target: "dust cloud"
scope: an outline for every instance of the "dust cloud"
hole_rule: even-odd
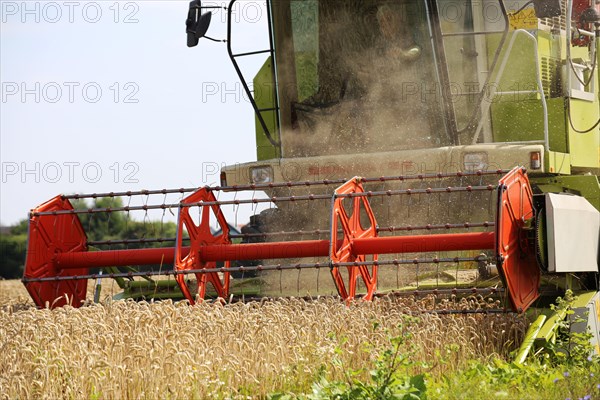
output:
[[[376,5],[372,3],[361,12],[359,17],[347,7],[336,7],[329,10],[330,14],[323,13],[320,25],[316,93],[299,102],[292,102],[292,126],[283,131],[284,149],[287,157],[332,155],[353,152],[371,152],[436,147],[444,144],[445,134],[441,118],[439,89],[434,82],[435,73],[432,52],[424,24],[416,20],[416,11],[409,8],[407,4],[384,2]],[[302,75],[302,71],[296,71],[297,78]]]

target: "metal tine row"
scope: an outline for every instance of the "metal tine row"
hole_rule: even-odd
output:
[[[33,212],[32,215],[36,216],[53,215],[102,213],[157,210],[176,209],[180,207],[210,206],[215,205],[221,206],[232,205],[270,203],[276,204],[280,202],[288,202],[322,200],[330,200],[331,196],[327,194],[309,194],[302,196],[293,196],[244,199],[208,201],[203,201],[195,203],[182,204],[178,203],[134,206],[127,206],[111,208],[112,207],[82,209],[50,211],[44,212]],[[358,193],[341,194],[336,196],[349,198],[360,197],[378,197],[400,195],[408,195],[446,193],[492,191],[496,190],[496,187],[492,185],[486,185],[482,186],[449,187],[441,188],[413,189],[403,189],[380,191],[373,191]]]
[[[480,255],[475,257],[459,257],[437,258],[409,259],[401,260],[397,259],[391,260],[367,261],[362,261],[338,263],[305,263],[264,265],[231,267],[227,268],[227,272],[275,271],[313,269],[329,269],[334,266],[341,267],[366,265],[389,266],[411,265],[439,263],[481,262],[489,259],[484,255]],[[24,278],[23,282],[65,281],[83,279],[103,279],[137,277],[148,277],[160,275],[177,275],[204,274],[218,272],[225,272],[221,266],[217,268],[212,268],[181,270],[139,271],[132,271],[120,273],[104,273],[70,276],[59,276],[36,278]]]
[[[373,178],[361,178],[362,183],[369,183],[391,181],[401,181],[418,180],[422,181],[436,179],[479,176],[502,175],[509,171],[500,169],[492,171],[473,171],[446,173],[428,173],[411,175],[384,176]],[[260,184],[256,184],[225,186],[207,186],[211,191],[248,191],[269,189],[290,187],[307,186],[332,185],[345,183],[348,179],[338,179],[326,180],[287,182],[275,182]],[[181,188],[150,190],[96,193],[64,195],[63,198],[68,199],[100,198],[107,197],[124,197],[140,195],[150,195],[179,193],[182,194],[193,192],[199,188],[197,186],[192,188]]]
[[[85,232],[87,239],[86,244],[91,247],[102,246],[109,246],[105,250],[153,247],[172,246],[171,236],[175,236],[176,226],[172,221],[177,212],[166,208],[156,211],[152,211],[147,207],[153,199],[148,191],[144,191],[137,196],[130,196],[125,199],[114,196],[80,196],[76,195],[62,196],[63,199],[69,198],[75,210],[66,210],[72,215],[71,226],[75,230],[79,221]],[[93,199],[92,209],[105,209],[106,213],[89,213],[81,214],[73,211],[90,210],[87,199]],[[112,211],[121,208],[132,208],[132,203],[142,209],[142,213],[129,209],[119,213]],[[171,197],[170,200],[180,201],[185,195],[177,191],[169,191],[178,194],[178,198]],[[169,195],[166,191],[159,191],[164,204]],[[56,218],[54,224],[57,230],[58,217]],[[32,216],[38,215],[32,212]],[[122,207],[124,201],[126,206]]]
[[[438,296],[473,295],[504,295],[504,287],[490,286],[485,287],[477,285],[470,287],[460,287],[457,280],[455,287],[444,287],[422,288],[417,284],[415,288],[403,291],[393,290],[386,290],[376,293],[377,298],[384,295],[403,296],[413,296],[418,297],[431,295]],[[224,272],[220,267],[212,269],[202,269],[183,271],[170,270],[158,271],[111,273],[104,273],[75,276],[65,276],[25,279],[26,282],[33,282],[66,281],[82,279],[93,279],[98,281],[105,279],[125,278],[132,279],[139,277],[149,279],[154,276],[166,276],[174,278],[178,275],[201,274],[212,272]],[[316,269],[318,274],[324,268],[328,269],[332,266],[320,263],[313,264],[267,265],[261,265],[253,267],[230,267],[230,272],[241,272],[243,277],[244,272],[258,271],[260,272],[279,271],[279,286],[280,296],[283,296],[282,275],[285,271],[296,270],[298,274],[296,284],[296,297],[315,297],[306,291],[300,292],[301,270]],[[392,260],[375,263],[381,266],[396,266],[398,271],[402,264],[422,262],[435,262],[452,261],[457,263],[465,261],[469,262],[482,261],[484,257],[480,256],[474,258],[428,259],[406,261]],[[242,292],[237,294],[231,294],[230,301],[235,296],[244,301],[263,299],[264,295],[254,298]],[[316,296],[322,296],[335,295],[335,293],[323,294],[319,291],[319,280],[317,274],[316,287]],[[335,265],[342,266],[368,264],[366,261],[362,263],[340,263]],[[496,310],[496,312],[507,312],[506,308]],[[453,313],[458,310],[449,310]]]

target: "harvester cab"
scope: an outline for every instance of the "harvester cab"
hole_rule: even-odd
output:
[[[255,113],[257,161],[222,168],[220,186],[58,196],[32,210],[24,283],[38,306],[80,306],[87,298],[88,280],[113,278],[124,291],[119,296],[140,299],[181,298],[193,303],[208,298],[234,299],[255,297],[336,295],[349,302],[358,297],[368,300],[383,294],[454,298],[474,295],[498,300],[480,303],[476,309],[465,309],[456,302],[433,303],[445,312],[522,312],[546,305],[569,289],[577,293],[597,345],[600,307],[598,266],[600,233],[600,107],[597,65],[600,30],[599,6],[589,0],[517,0],[509,11],[503,0],[463,1],[441,0],[401,1],[277,0],[264,4],[266,47],[236,52],[233,11],[240,2],[209,6],[195,0],[190,3],[186,23],[187,46],[194,47],[203,39],[223,43]],[[520,355],[526,354],[536,341],[553,340],[560,316],[544,310],[534,324]],[[88,238],[85,227],[104,223],[108,231],[119,221],[149,228],[145,230],[121,229],[122,237]],[[227,39],[210,37],[211,14],[216,8],[226,12]],[[238,232],[232,232],[228,209],[237,214],[241,206],[250,210],[251,221]],[[244,74],[239,61],[246,57],[262,57],[258,73]],[[151,222],[153,216],[162,222],[167,212],[178,216],[174,228]],[[72,200],[93,199],[96,206],[80,207]],[[234,195],[233,199],[220,199],[221,194]]]

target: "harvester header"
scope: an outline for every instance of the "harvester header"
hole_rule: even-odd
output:
[[[79,306],[86,300],[88,279],[104,278],[129,279],[140,277],[158,287],[149,277],[157,275],[173,275],[181,295],[192,304],[207,297],[207,286],[215,296],[226,299],[230,297],[232,276],[254,275],[275,271],[325,269],[330,270],[337,293],[347,302],[359,296],[370,301],[378,292],[378,269],[389,267],[417,270],[421,266],[491,262],[496,264],[512,309],[522,313],[537,299],[540,276],[533,245],[528,238],[534,214],[532,193],[524,168],[516,168],[511,171],[471,172],[349,179],[330,194],[323,190],[308,194],[218,201],[215,194],[224,191],[254,191],[272,188],[277,185],[290,188],[327,188],[341,181],[291,182],[276,184],[255,184],[242,187],[203,187],[189,193],[189,189],[112,193],[55,197],[31,211],[27,259],[23,282],[38,307]],[[252,234],[232,234],[221,207],[268,203],[279,206],[285,203],[304,203],[303,207],[313,207],[312,202],[330,202],[329,230],[327,239],[293,240],[258,242],[251,240]],[[419,226],[379,226],[371,202],[402,197],[436,198],[473,193],[484,193],[497,197],[493,221],[434,224]],[[110,240],[102,242],[89,241],[79,215],[145,212],[152,210],[178,209],[176,238]],[[168,192],[179,192],[188,194],[179,203],[87,209],[74,209],[69,199],[87,197],[102,198],[162,195]],[[476,180],[495,175],[503,177],[495,184],[480,184],[461,186],[446,186],[442,183],[447,179]],[[393,183],[401,184],[437,182],[437,186],[368,190],[369,186]],[[145,247],[95,250],[94,245],[134,245]],[[310,234],[310,232],[276,232],[270,237]],[[410,258],[390,258],[382,260],[379,255],[411,255]],[[315,262],[295,262],[299,259],[326,259]],[[158,272],[143,267],[160,265]],[[324,235],[326,230],[316,230],[313,234]],[[149,247],[158,243],[170,247]],[[244,243],[231,242],[241,237]],[[451,256],[443,256],[448,252],[459,253]],[[278,260],[271,263],[254,260]],[[461,290],[457,282],[454,293]],[[188,279],[189,274],[195,276],[195,281]]]

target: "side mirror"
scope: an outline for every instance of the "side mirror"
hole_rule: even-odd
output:
[[[534,7],[534,11],[537,18],[557,17],[562,15],[561,4],[561,0],[533,0]]]
[[[188,47],[193,47],[197,45],[199,41],[206,33],[209,27],[212,15],[213,13],[209,12],[202,14],[201,4],[200,0],[194,0],[190,2],[189,7],[188,16],[186,22],[187,44]]]

